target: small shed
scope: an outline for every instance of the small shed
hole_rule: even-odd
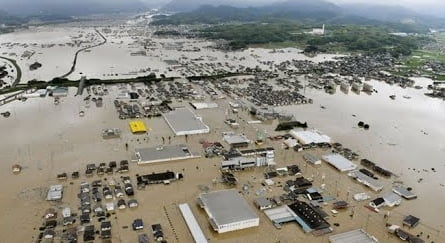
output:
[[[71,217],[71,209],[68,207],[67,207],[63,209],[62,212],[63,218],[66,218]]]
[[[269,199],[262,197],[255,199],[254,203],[257,207],[259,210],[263,210],[267,209],[272,208],[272,203]]]
[[[406,225],[410,227],[414,227],[419,223],[420,219],[412,215],[409,215],[405,217],[403,221],[403,224]]]
[[[370,206],[377,209],[385,205],[385,200],[381,197],[379,197],[375,199],[370,202],[369,205]]]

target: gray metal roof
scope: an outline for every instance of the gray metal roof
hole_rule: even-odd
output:
[[[136,156],[138,160],[138,163],[151,163],[169,161],[201,157],[199,155],[195,155],[191,153],[186,145],[181,144],[179,145],[172,145],[144,148],[135,149]]]
[[[384,185],[377,180],[363,173],[358,170],[356,170],[348,173],[348,175],[352,177],[363,184],[367,186],[375,191],[379,191],[383,189]]]
[[[267,207],[272,206],[272,202],[268,199],[263,197],[258,197],[260,198],[255,199],[255,204],[259,207]]]
[[[222,225],[248,220],[254,219],[258,219],[258,217],[251,208],[243,197],[239,194],[237,190],[223,190],[221,191],[216,191],[207,193],[203,193],[199,195],[199,199],[202,204],[206,210],[213,222],[218,225]]]
[[[195,114],[189,109],[184,107],[181,107],[162,115],[170,127],[176,135],[194,134],[203,133],[209,133],[209,127],[202,122],[202,120],[195,116]]]
[[[371,235],[370,235],[362,229],[357,229],[351,231],[334,235],[333,235],[329,237],[329,241],[332,243],[379,243],[378,239]]]
[[[264,210],[264,212],[269,219],[274,223],[283,223],[292,221],[296,221],[297,216],[287,205],[283,205],[285,206],[282,206]]]

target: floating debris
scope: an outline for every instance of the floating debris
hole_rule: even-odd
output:
[[[1,115],[5,118],[6,118],[10,117],[11,113],[8,111],[1,113],[0,114]]]
[[[21,172],[22,168],[20,165],[16,164],[12,166],[12,172],[15,174],[19,174]]]

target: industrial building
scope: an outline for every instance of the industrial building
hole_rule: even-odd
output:
[[[344,172],[354,170],[357,168],[357,165],[356,165],[349,160],[343,157],[342,155],[338,154],[332,154],[323,156],[322,157],[323,160],[331,165],[341,172]]]
[[[349,176],[368,187],[377,192],[382,190],[384,185],[377,180],[365,174],[358,170],[355,170],[350,172],[349,171],[348,176]]]
[[[246,136],[242,134],[238,135],[232,132],[227,132],[223,133],[223,140],[233,148],[235,148],[248,147],[250,142],[250,141]]]
[[[177,136],[188,135],[199,134],[210,133],[210,128],[204,124],[201,117],[197,117],[191,110],[185,107],[181,107],[173,110],[168,113],[162,115],[169,126]]]
[[[162,162],[182,160],[196,158],[201,156],[197,154],[193,154],[186,145],[181,144],[179,145],[174,145],[162,146],[147,148],[143,148],[135,149],[135,156],[137,164],[145,164]]]
[[[214,103],[204,103],[198,102],[194,102],[189,104],[196,110],[207,109],[218,108],[218,104]]]
[[[129,124],[130,129],[133,134],[137,134],[146,133],[147,131],[147,129],[144,122],[140,120],[135,120],[137,121],[130,121]]]
[[[315,165],[319,165],[321,164],[321,160],[313,155],[311,154],[304,154],[303,157],[304,160],[308,163]]]
[[[256,167],[275,165],[274,157],[275,158],[274,148],[268,147],[269,148],[254,149],[244,150],[240,150],[233,156],[226,156],[225,159],[221,163],[221,169],[228,170],[228,169],[233,170],[238,170],[247,168]]]
[[[379,242],[377,238],[369,234],[362,229],[357,229],[355,230],[354,230],[338,234],[330,236],[329,238],[329,242],[332,243],[351,243],[355,242],[366,243],[377,243]]]
[[[239,230],[247,228],[259,226],[259,217],[254,212],[243,197],[239,194],[237,190],[223,190],[206,193],[201,193],[198,198],[198,203],[206,212],[209,218],[209,221],[213,229],[219,233],[221,233]]]
[[[194,239],[195,243],[206,243],[208,242],[201,229],[195,217],[188,204],[184,203],[185,204],[179,204],[179,208],[184,219]]]
[[[251,158],[243,157],[239,156],[241,157],[236,157],[221,161],[221,169],[226,170],[239,170],[248,168],[255,167],[257,163],[256,162],[255,158]]]
[[[301,144],[303,145],[310,144],[314,144],[331,143],[331,138],[328,136],[323,134],[318,131],[314,130],[302,130],[300,131],[292,130],[288,133]]]
[[[297,222],[302,228],[305,232],[311,232],[316,235],[320,235],[332,232],[330,225],[318,211],[305,202],[296,200],[298,201],[288,206],[297,216],[296,219]]]
[[[275,226],[285,223],[290,222],[296,221],[297,217],[298,217],[286,204],[282,206],[264,210],[264,212],[269,219],[270,219]]]

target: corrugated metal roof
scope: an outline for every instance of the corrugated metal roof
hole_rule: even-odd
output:
[[[199,197],[202,203],[206,210],[209,214],[209,217],[213,219],[218,226],[224,225],[228,224],[247,220],[258,219],[258,217],[247,203],[245,199],[239,194],[237,190],[224,190],[220,191],[216,191],[207,193],[202,193]]]
[[[207,243],[207,240],[202,231],[195,217],[188,204],[184,203],[179,205],[180,210],[192,235],[196,243]]]
[[[371,235],[370,235],[362,229],[357,229],[351,231],[334,235],[329,237],[329,241],[332,243],[379,243],[378,239]]]

